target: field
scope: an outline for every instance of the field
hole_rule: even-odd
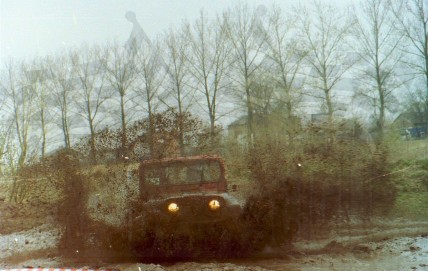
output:
[[[338,269],[351,266],[356,268],[365,266],[390,267],[407,267],[413,265],[423,267],[423,258],[410,259],[413,252],[418,255],[425,252],[428,248],[420,244],[427,242],[428,190],[428,141],[422,140],[397,142],[394,149],[390,175],[397,191],[396,199],[392,209],[382,217],[376,216],[368,220],[352,219],[342,222],[338,221],[311,235],[297,235],[292,246],[275,248],[270,248],[242,259],[221,260],[224,264],[204,263],[180,263],[164,265],[157,269],[151,265],[144,265],[147,270],[197,270],[204,267],[222,270],[262,270],[277,269],[286,266],[291,270],[312,270],[318,266],[328,270],[328,266],[333,266]],[[21,180],[14,184],[13,180],[1,180],[0,186],[0,240],[4,244],[0,248],[0,260],[4,267],[17,267],[26,265],[87,266],[93,264],[104,266],[119,266],[123,269],[129,268],[126,264],[109,261],[106,257],[99,258],[92,256],[64,258],[57,248],[61,230],[57,223],[58,204],[60,192],[53,184],[51,180],[42,178],[35,180]],[[130,196],[123,191],[135,184],[134,176],[129,176],[126,167],[120,165],[112,166],[96,166],[91,170],[82,171],[88,186],[93,190],[88,197],[87,205],[92,211],[91,217],[95,219],[103,217],[100,221],[112,225],[119,221],[124,207],[123,202]],[[239,186],[235,194],[244,202],[253,184],[244,179],[230,180]],[[15,188],[19,202],[10,202],[10,194]],[[232,172],[243,172],[245,165],[237,165],[238,169],[231,168]],[[393,258],[402,259],[402,262],[390,260]],[[135,173],[135,164],[130,171]],[[112,254],[108,252],[103,256]]]

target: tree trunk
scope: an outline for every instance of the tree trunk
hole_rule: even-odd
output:
[[[121,134],[121,154],[126,156],[128,151],[127,148],[127,134],[126,119],[125,110],[124,97],[123,93],[125,92],[121,92],[120,99],[121,118],[122,131]]]

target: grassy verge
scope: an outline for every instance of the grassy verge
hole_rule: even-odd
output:
[[[412,140],[408,141],[399,141],[394,149],[393,156],[396,160],[392,170],[395,187],[397,188],[397,194],[394,206],[390,213],[390,217],[421,221],[426,221],[428,218],[428,163],[427,152],[428,140]]]
[[[394,141],[391,147],[394,155],[393,160],[397,159],[412,160],[417,160],[421,159],[428,158],[428,139],[424,139],[420,140],[398,140]]]
[[[391,210],[391,215],[395,217],[400,217],[413,220],[428,220],[428,191],[417,191],[419,192],[413,191],[415,192],[399,192],[396,199],[395,205],[392,211]]]

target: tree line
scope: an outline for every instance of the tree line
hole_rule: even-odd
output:
[[[338,113],[345,111],[340,94],[340,85],[344,78],[352,77],[357,84],[346,90],[352,93],[352,105],[359,107],[364,106],[371,120],[377,145],[381,145],[389,122],[388,117],[400,104],[397,95],[407,98],[409,107],[416,108],[426,116],[427,108],[428,80],[427,8],[423,1],[364,0],[351,8],[340,8],[316,0],[307,6],[291,6],[285,11],[276,6],[255,8],[239,2],[213,18],[202,10],[197,20],[173,27],[155,39],[132,37],[125,46],[119,42],[75,48],[57,54],[22,62],[12,61],[5,63],[0,75],[1,110],[0,141],[0,164],[13,174],[23,168],[25,164],[46,157],[53,144],[68,149],[83,135],[88,136],[91,158],[96,159],[96,135],[107,127],[120,130],[119,148],[125,156],[130,146],[128,130],[136,121],[146,120],[145,131],[150,139],[150,152],[156,143],[154,136],[157,132],[155,122],[158,113],[174,109],[178,117],[191,113],[207,121],[210,133],[214,135],[222,118],[240,113],[245,115],[245,139],[249,144],[261,136],[266,125],[282,124],[281,134],[291,145],[299,134],[309,99],[318,112],[325,114],[329,126],[335,126]],[[183,121],[175,121],[178,146],[183,147],[186,135]],[[275,124],[268,121],[275,115]],[[60,142],[53,142],[53,138],[61,138]]]

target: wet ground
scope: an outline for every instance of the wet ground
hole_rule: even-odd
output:
[[[96,248],[85,251],[67,251],[69,256],[64,256],[64,250],[58,251],[58,243],[61,233],[52,219],[48,219],[49,214],[40,213],[35,217],[31,217],[33,213],[18,206],[3,204],[0,207],[0,269],[37,267],[50,268],[112,268],[129,271],[158,270],[201,270],[212,271],[235,270],[239,271],[248,270],[386,270],[428,270],[428,222],[413,222],[405,220],[391,221],[378,220],[369,225],[356,225],[339,228],[322,238],[306,240],[301,238],[291,246],[275,248],[267,248],[260,252],[243,258],[237,258],[222,259],[216,258],[203,260],[197,259],[185,261],[181,260],[165,261],[147,261],[142,263],[116,250],[101,250]],[[40,224],[43,220],[48,223]]]
[[[267,248],[261,252],[241,259],[211,259],[203,261],[187,261],[153,262],[140,263],[134,259],[122,257],[118,254],[104,254],[103,258],[95,256],[103,254],[95,251],[75,251],[72,257],[65,257],[60,254],[55,247],[60,233],[54,226],[48,224],[37,227],[33,229],[20,232],[0,235],[0,268],[49,267],[88,268],[116,268],[122,270],[170,270],[174,271],[183,270],[271,270],[428,270],[428,223],[410,223],[389,228],[385,227],[361,232],[352,229],[347,236],[343,235],[315,241],[297,241],[293,247]]]

